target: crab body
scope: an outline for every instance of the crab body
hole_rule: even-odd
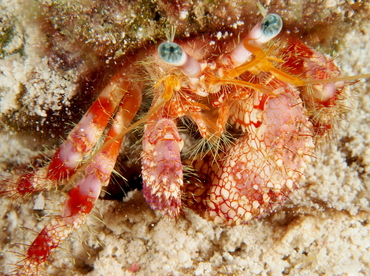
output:
[[[158,48],[152,57],[142,62],[138,59],[124,63],[65,141],[56,152],[49,165],[13,179],[5,179],[0,193],[6,197],[17,198],[79,179],[69,193],[60,216],[55,217],[42,231],[29,248],[19,268],[18,275],[36,275],[41,272],[52,251],[73,231],[84,223],[103,187],[107,185],[119,152],[120,146],[126,134],[140,125],[145,124],[142,142],[143,151],[141,155],[144,198],[152,208],[169,217],[176,217],[180,215],[182,208],[190,208],[205,218],[221,225],[232,225],[245,224],[251,219],[272,211],[286,200],[304,174],[304,170],[314,154],[314,143],[330,133],[344,110],[342,93],[345,79],[340,79],[340,71],[331,59],[295,39],[282,38],[282,46],[264,45],[278,34],[282,27],[281,17],[271,14],[255,26],[238,46],[232,41],[214,50],[205,37],[189,42],[163,42]],[[135,116],[141,106],[145,85],[142,79],[149,80],[152,102],[144,117],[135,121]],[[202,149],[185,153],[184,141],[186,137],[206,146]],[[186,117],[197,130],[196,134],[190,131],[180,132],[179,126]],[[100,139],[104,139],[104,143],[97,148]],[[185,167],[193,173],[185,174]],[[138,72],[144,75],[137,78]]]

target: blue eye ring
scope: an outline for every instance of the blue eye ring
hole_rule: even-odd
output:
[[[175,65],[181,62],[184,57],[184,53],[182,49],[177,43],[169,42],[162,42],[158,47],[158,54],[161,59],[162,60],[167,63],[173,65]]]
[[[281,17],[277,14],[271,13],[272,14],[268,14],[263,20],[261,24],[261,28],[263,35],[267,36],[268,37],[273,37],[280,33],[281,30],[283,26],[283,21]]]

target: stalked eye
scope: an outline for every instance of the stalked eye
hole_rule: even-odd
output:
[[[279,34],[282,29],[283,25],[283,21],[281,17],[277,14],[272,13],[269,14],[261,21],[251,29],[244,41],[237,46],[231,54],[233,60],[235,64],[240,65],[244,63],[249,59],[252,54],[253,47],[247,46],[251,43],[255,43],[259,49],[264,43],[269,41]]]
[[[169,64],[175,65],[179,64],[184,57],[184,55],[183,51],[179,45],[175,43],[171,42],[164,42],[159,45],[158,50],[159,57],[165,62]]]
[[[274,37],[278,34],[279,34],[282,28],[283,24],[282,18],[277,14],[271,13],[273,14],[268,14],[264,19],[261,24],[262,33],[266,36],[270,37]]]
[[[180,68],[183,73],[187,76],[192,77],[197,77],[201,70],[199,63],[195,59],[190,56],[184,51],[182,49],[178,44],[171,42],[164,42],[159,45],[158,50],[158,54],[161,60],[169,64]]]

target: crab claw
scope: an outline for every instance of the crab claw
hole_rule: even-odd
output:
[[[183,172],[180,154],[183,145],[183,141],[178,132],[176,125],[173,120],[164,118],[156,122],[147,124],[144,134],[143,142],[142,165],[143,189],[143,193],[146,200],[153,209],[161,211],[165,215],[175,217],[179,214],[181,205],[181,188],[183,185]]]

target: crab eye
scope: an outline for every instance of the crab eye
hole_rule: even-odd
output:
[[[283,25],[283,21],[281,17],[277,14],[272,13],[267,15],[263,20],[253,27],[249,33],[244,41],[237,46],[231,54],[233,61],[237,64],[242,64],[246,62],[250,57],[252,53],[248,47],[243,44],[247,43],[248,45],[251,40],[260,48],[262,44],[263,44],[269,41],[279,34],[282,29]]]
[[[269,41],[277,35],[279,34],[283,26],[283,21],[281,17],[277,14],[268,14],[262,21],[253,28],[252,29],[248,35],[248,38],[253,39],[256,43],[261,44],[263,44]]]
[[[164,42],[159,45],[158,50],[158,54],[161,60],[168,64],[179,67],[184,74],[190,77],[197,77],[201,70],[199,63],[195,59],[190,56],[184,51],[182,49],[178,44],[171,42]]]
[[[184,62],[186,58],[186,55],[178,44],[171,42],[164,42],[159,45],[158,50],[159,57],[165,62],[169,64],[177,66],[181,66]]]
[[[282,28],[283,24],[282,18],[277,14],[271,13],[273,14],[268,14],[263,20],[261,24],[261,29],[263,34],[266,36],[271,38],[277,36],[275,35],[279,34]]]

